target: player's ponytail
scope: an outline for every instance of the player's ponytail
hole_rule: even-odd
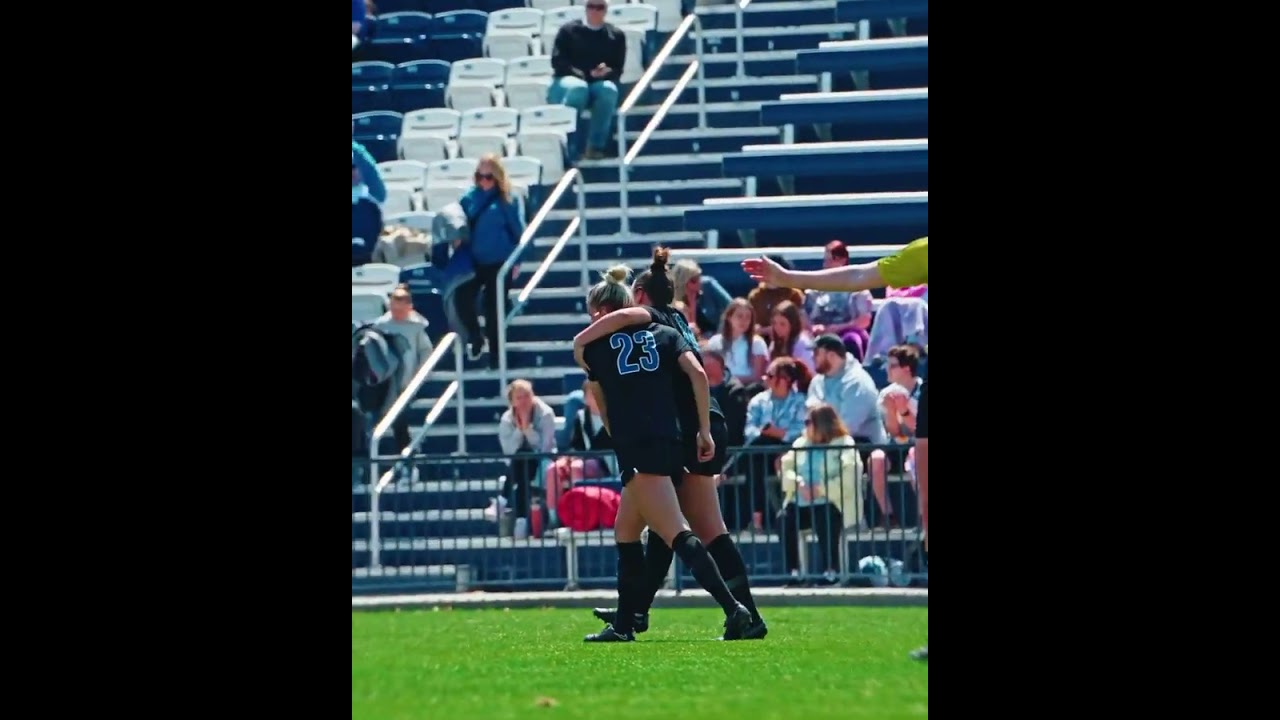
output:
[[[669,307],[675,298],[674,285],[668,265],[670,253],[668,248],[658,247],[654,249],[652,265],[636,280],[636,287],[642,288],[649,300],[650,305],[661,308]]]
[[[635,305],[631,292],[625,283],[630,275],[630,269],[624,265],[618,265],[612,267],[602,274],[602,280],[590,288],[587,297],[588,308],[593,312],[598,309],[604,309],[610,312]]]

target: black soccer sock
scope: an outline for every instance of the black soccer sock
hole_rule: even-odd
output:
[[[758,621],[760,617],[750,589],[745,566],[739,551],[728,533],[716,537],[707,547],[708,552],[718,567],[734,597],[751,612],[753,620]]]
[[[738,605],[734,597],[726,585],[716,564],[698,538],[689,531],[681,531],[672,542],[672,549],[690,569],[696,581],[715,598],[727,615],[731,615]]]
[[[648,585],[645,592],[636,608],[636,612],[642,614],[649,612],[658,591],[664,583],[667,576],[674,557],[673,551],[657,533],[650,529],[645,549],[645,557],[647,581]]]
[[[632,632],[634,628],[634,614],[647,589],[647,580],[644,551],[640,542],[617,543],[618,559],[618,608],[613,628],[620,632]]]

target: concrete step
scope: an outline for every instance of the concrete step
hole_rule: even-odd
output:
[[[779,127],[761,126],[757,123],[750,127],[693,129],[659,129],[651,133],[640,154],[722,153],[739,151],[746,145],[778,141],[782,138]],[[639,139],[642,132],[630,131],[627,135],[628,151]]]
[[[708,127],[716,128],[725,127],[750,127],[759,125],[759,113],[761,101],[744,101],[740,102],[711,102],[706,105]],[[696,102],[692,104],[677,104],[670,109],[660,125],[663,130],[696,128],[698,124],[698,109]],[[660,105],[637,105],[627,115],[627,129],[633,131],[643,130]]]
[[[700,207],[700,204],[633,207],[627,212],[631,231],[641,233],[684,231],[683,216],[685,211],[694,207]],[[615,205],[597,208],[587,208],[585,213],[590,233],[596,235],[617,233],[621,231],[621,210]],[[554,210],[549,213],[541,228],[541,234],[558,235],[566,229],[569,223],[578,213],[577,209],[567,210]],[[556,286],[568,283],[557,282]],[[536,262],[530,270],[537,268]],[[529,263],[522,263],[522,268]]]
[[[708,78],[706,82],[705,102],[727,102],[776,100],[786,93],[816,92],[818,88],[818,75],[783,75],[777,76],[739,78]],[[661,104],[677,83],[673,80],[655,80],[645,95],[646,103]],[[698,98],[696,83],[689,83],[676,103],[687,105],[696,105]]]
[[[637,182],[648,181],[663,181],[723,178],[721,153],[681,154],[668,155],[643,151],[630,166],[629,180]],[[595,183],[618,183],[618,158],[607,158],[599,160],[583,160],[578,166],[587,185]],[[592,234],[599,234],[595,229],[591,228]]]

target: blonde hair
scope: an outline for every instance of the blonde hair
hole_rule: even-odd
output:
[[[494,181],[499,197],[504,203],[511,203],[510,194],[511,192],[510,183],[500,156],[493,153],[488,153],[481,156],[477,161],[476,172],[478,173],[481,165],[488,162],[493,168]]]
[[[682,299],[686,296],[688,281],[703,274],[700,267],[694,260],[685,258],[678,261],[670,268],[670,273],[674,290],[673,296],[677,299]]]
[[[588,308],[593,311],[604,306],[614,310],[630,307],[635,304],[633,295],[626,283],[631,273],[630,269],[624,265],[615,265],[602,274],[602,280],[590,288],[587,295]]]
[[[516,390],[526,390],[536,399],[536,395],[533,390],[533,387],[530,381],[523,379],[516,379],[509,383],[506,394],[509,405],[513,404],[514,394]]]

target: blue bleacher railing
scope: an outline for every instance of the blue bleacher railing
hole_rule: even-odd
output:
[[[526,247],[532,242],[543,223],[572,183],[576,186],[577,217],[575,225],[582,245],[582,258],[587,258],[587,227],[585,207],[585,192],[581,172],[576,168],[571,168],[564,175],[546,199],[532,221],[528,224],[519,244],[499,270],[496,281],[497,294],[500,308],[505,306],[508,279],[513,266]],[[506,387],[508,380],[508,362],[506,350],[508,325],[523,308],[532,290],[549,269],[549,261],[554,259],[554,255],[549,255],[528,283],[521,295],[522,300],[513,308],[510,314],[500,318],[498,332],[498,348],[489,350],[498,354],[500,388]],[[582,287],[587,287],[588,273],[586,263],[582,262],[580,267]],[[559,242],[560,246],[569,237],[567,233]]]
[[[430,429],[456,394],[458,403],[457,420],[458,453],[466,453],[466,440],[463,419],[465,415],[465,397],[461,384],[463,366],[462,343],[456,333],[451,332],[444,336],[375,428],[370,445],[372,452],[369,477],[372,490],[370,499],[371,511],[374,518],[378,517],[378,496],[391,481],[397,471],[403,467],[403,462],[413,456]],[[394,423],[416,397],[418,392],[431,372],[450,349],[454,351],[456,378],[446,389],[431,407],[423,427],[409,445],[393,456],[382,456],[379,449],[381,439],[390,431]],[[373,547],[371,565],[375,568],[381,567],[378,549],[377,522],[371,528]],[[379,477],[378,472],[380,462],[402,460]]]
[[[678,100],[695,73],[698,78],[698,129],[707,128],[705,95],[704,44],[701,24],[696,12],[686,16],[654,59],[617,111],[617,127],[619,167],[619,198],[621,234],[625,235],[630,232],[628,212],[628,181],[629,167],[644,145],[663,120],[673,104]],[[696,59],[687,69],[643,130],[629,154],[626,141],[627,115],[643,95],[663,65],[695,24],[699,28],[696,37]]]
[[[553,455],[525,454],[418,455],[409,459],[416,472],[376,485],[359,484],[352,489],[352,593],[451,591],[475,589],[511,590],[612,589],[616,583],[616,553],[613,530],[596,521],[587,532],[530,521],[543,491],[541,478],[527,476],[528,484],[503,483],[520,461],[536,467],[555,457],[607,460],[612,453],[566,451]],[[729,448],[733,458],[720,478],[718,493],[726,525],[739,546],[753,585],[808,584],[927,586],[927,557],[922,553],[919,500],[912,474],[908,444],[874,445],[858,443],[854,446],[818,446],[794,449],[783,444]],[[597,486],[621,490],[617,476],[576,480],[574,487]],[[678,561],[668,583],[676,587],[696,587]],[[869,458],[875,448],[885,452],[884,472],[873,475]],[[873,555],[884,560],[885,568],[859,568],[859,560]],[[855,469],[847,473],[850,449],[858,453]],[[493,498],[500,496],[508,500],[502,513]],[[779,459],[793,451],[790,462]]]

